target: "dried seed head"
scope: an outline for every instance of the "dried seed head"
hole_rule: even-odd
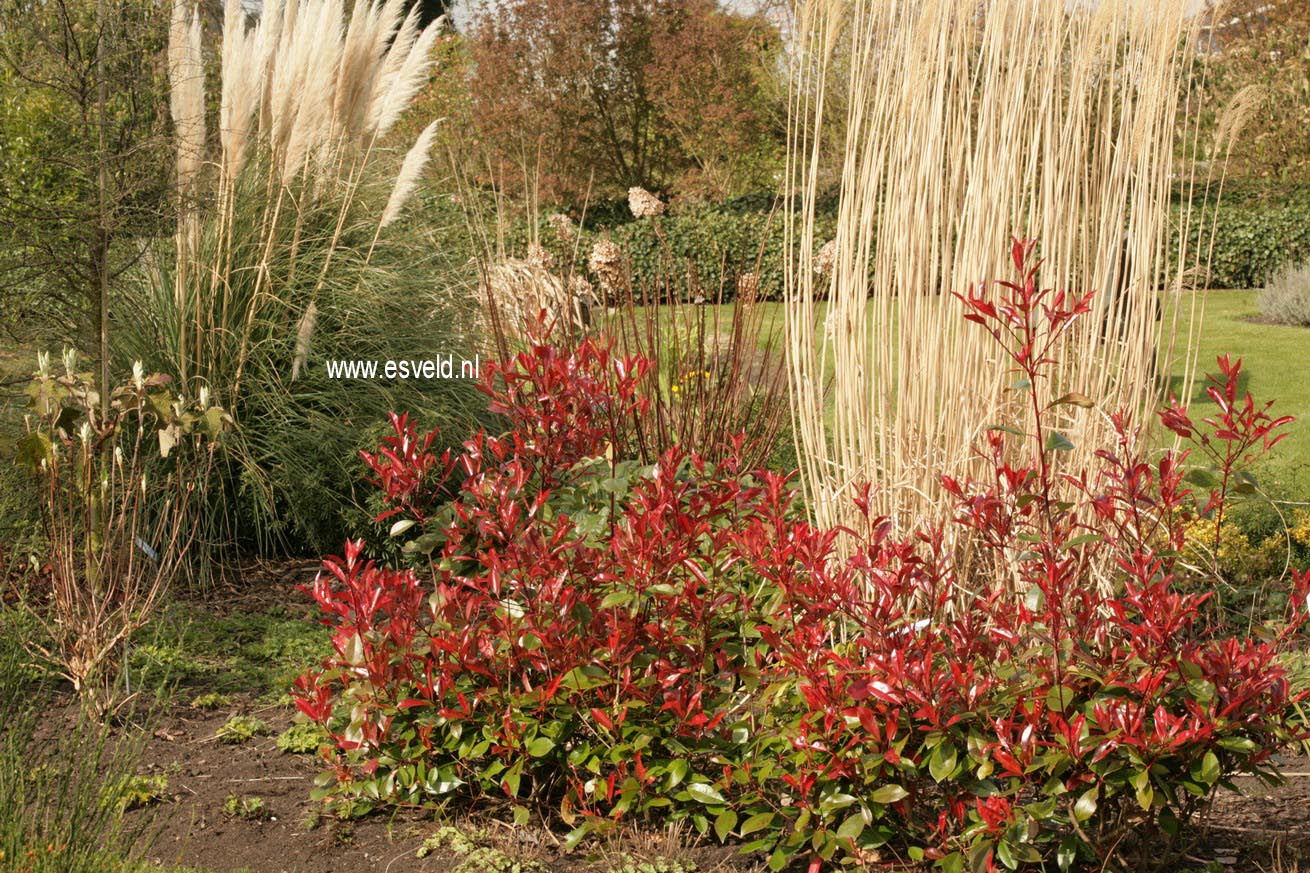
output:
[[[602,238],[595,241],[588,263],[590,270],[596,276],[603,290],[613,290],[620,287],[622,276],[622,251],[613,241],[607,238]]]
[[[638,218],[651,217],[662,215],[665,210],[665,204],[657,197],[639,186],[635,186],[628,189],[628,204],[633,215]]]
[[[813,261],[813,268],[815,273],[820,276],[824,276],[830,273],[835,265],[837,250],[836,239],[828,241],[820,248]]]
[[[554,259],[552,254],[538,243],[529,243],[527,250],[526,260],[529,265],[537,268],[548,270],[553,266]]]
[[[567,215],[560,213],[554,213],[547,217],[547,221],[556,234],[560,241],[568,244],[574,241],[577,233],[575,224]]]
[[[744,303],[753,302],[757,299],[759,287],[759,277],[754,271],[744,273],[738,276],[735,283],[737,300]]]

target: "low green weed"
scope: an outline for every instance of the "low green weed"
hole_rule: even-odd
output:
[[[120,809],[124,811],[145,807],[166,798],[168,789],[168,779],[166,775],[145,776],[141,775],[130,775],[118,785]]]
[[[216,616],[198,607],[175,603],[167,608],[132,652],[132,674],[137,685],[156,688],[176,681],[184,684],[202,682],[206,689],[199,697],[214,703],[235,694],[247,694],[271,703],[285,695],[306,664],[317,664],[330,650],[315,622],[272,611]]]
[[[254,821],[263,821],[269,818],[270,814],[266,804],[261,797],[254,795],[245,795],[229,794],[225,799],[222,810],[231,817]]]
[[[318,724],[311,722],[301,722],[293,725],[277,737],[276,743],[279,749],[286,753],[299,754],[312,754],[318,752],[321,747],[329,743],[330,739],[326,731]]]
[[[0,870],[28,873],[123,873],[140,869],[140,859],[153,840],[149,815],[126,822],[123,809],[160,786],[148,781],[142,786],[135,773],[140,747],[139,735],[133,734],[111,745],[108,730],[84,719],[62,731],[54,741],[36,743],[35,730],[48,715],[46,691],[18,669],[20,654],[10,637],[0,636],[0,753]]]
[[[225,707],[231,705],[231,699],[228,695],[216,692],[209,692],[196,696],[191,703],[192,708],[203,710],[213,710]]]
[[[458,828],[450,825],[444,825],[426,839],[416,852],[416,857],[422,859],[437,851],[445,850],[456,856],[458,862],[450,869],[452,873],[544,873],[545,867],[535,860],[514,858],[498,848],[482,844]]]
[[[216,730],[216,735],[222,743],[234,745],[240,745],[258,736],[263,736],[271,733],[267,723],[255,717],[242,715],[234,715]]]

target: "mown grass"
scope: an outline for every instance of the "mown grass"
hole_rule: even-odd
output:
[[[1288,437],[1253,471],[1263,489],[1277,499],[1303,503],[1310,500],[1310,371],[1310,328],[1258,323],[1257,291],[1213,291],[1206,296],[1204,317],[1197,345],[1198,364],[1202,371],[1216,371],[1215,358],[1225,353],[1243,360],[1244,387],[1259,402],[1274,401],[1273,414],[1291,415],[1298,419],[1287,429]],[[1204,385],[1198,384],[1192,398],[1196,409],[1205,411],[1210,402],[1204,395]]]
[[[1293,415],[1297,420],[1287,429],[1288,437],[1253,471],[1263,489],[1279,501],[1310,502],[1310,328],[1259,323],[1258,290],[1218,290],[1205,293],[1201,327],[1196,343],[1198,375],[1217,371],[1216,358],[1223,353],[1243,360],[1243,386],[1259,402],[1273,401],[1275,415]],[[772,338],[774,348],[779,348],[783,322],[783,306],[779,303],[761,303],[760,348]],[[1198,380],[1190,399],[1195,411],[1205,418],[1214,407],[1204,392],[1204,380]],[[1168,375],[1173,384],[1180,384],[1183,374],[1182,362],[1175,362]],[[719,314],[720,323],[731,323],[731,304]],[[1180,324],[1180,337],[1185,341],[1189,325],[1186,315]],[[823,318],[825,308],[819,303],[816,316]]]

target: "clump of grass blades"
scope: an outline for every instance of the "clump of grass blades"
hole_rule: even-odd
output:
[[[339,507],[352,504],[356,452],[389,409],[406,409],[458,436],[471,393],[467,383],[435,381],[424,385],[331,379],[321,362],[335,359],[377,361],[463,353],[470,339],[461,333],[458,300],[438,294],[435,259],[403,225],[402,211],[422,176],[437,123],[429,125],[398,161],[387,135],[428,75],[438,23],[419,31],[417,14],[398,2],[345,4],[340,0],[290,0],[265,3],[260,20],[249,24],[240,0],[228,0],[225,11],[219,149],[214,161],[199,164],[187,158],[208,148],[197,125],[179,125],[179,190],[184,198],[172,257],[158,257],[125,320],[132,352],[179,376],[184,392],[207,389],[237,421],[212,499],[210,543],[238,540],[264,551],[287,546],[317,552],[337,546],[348,524]],[[191,118],[204,94],[186,74],[194,65],[174,61],[174,117]],[[173,45],[177,59],[194,53],[186,27],[177,27]],[[183,10],[174,20],[188,21],[199,12]]]
[[[35,738],[43,720],[58,716],[41,689],[35,689],[20,665],[18,647],[8,642],[0,656],[0,770],[0,871],[23,871],[27,873],[110,873],[143,870],[148,866],[140,860],[151,842],[150,817],[137,817],[130,823],[123,821],[121,800],[134,774],[141,744],[130,737],[111,743],[108,729],[87,720],[78,721],[71,730],[59,730],[55,742]]]
[[[794,465],[781,328],[764,318],[764,312],[748,282],[737,282],[732,301],[722,282],[717,289],[702,288],[693,274],[681,282],[657,281],[653,287],[630,288],[631,278],[613,315],[604,321],[602,329],[614,335],[623,353],[652,360],[647,393],[652,406],[640,422],[637,438],[645,456],[653,460],[672,446],[690,446],[710,461],[737,456],[746,469],[769,467],[791,471]],[[695,303],[678,299],[680,289],[689,289]]]

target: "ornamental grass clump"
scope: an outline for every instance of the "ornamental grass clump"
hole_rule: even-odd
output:
[[[1010,229],[1020,228],[1045,242],[1044,282],[1098,289],[1091,316],[1067,331],[1053,352],[1056,379],[1142,419],[1160,397],[1155,374],[1183,355],[1186,385],[1195,367],[1174,329],[1199,302],[1184,295],[1185,277],[1205,255],[1202,215],[1183,209],[1179,240],[1171,244],[1169,206],[1177,155],[1195,146],[1195,119],[1180,96],[1193,70],[1199,17],[1188,0],[1064,3],[1041,0],[932,0],[920,3],[888,3],[877,0],[810,0],[798,6],[790,92],[787,195],[786,319],[802,481],[813,517],[824,526],[857,522],[850,499],[859,483],[874,482],[871,500],[905,534],[925,519],[947,520],[953,503],[939,479],[985,472],[972,449],[988,424],[998,423],[1012,384],[985,337],[964,328],[948,293],[1000,272]],[[1078,455],[1113,438],[1103,417],[1085,415],[1069,423]],[[828,177],[838,179],[836,237],[819,222]],[[1214,154],[1222,159],[1242,113],[1226,115]],[[1177,300],[1157,322],[1158,299]]]
[[[1142,427],[1122,408],[1106,412],[1113,439],[1076,464],[1060,410],[1097,403],[1079,392],[1053,390],[1051,344],[1093,311],[1092,298],[1040,288],[1028,242],[1014,243],[1015,279],[950,298],[1027,382],[1019,398],[1034,410],[1033,427],[987,430],[975,443],[986,477],[941,479],[953,503],[950,519],[901,536],[862,486],[854,497],[857,524],[843,530],[813,526],[798,515],[786,476],[672,447],[650,466],[634,458],[647,364],[589,338],[567,350],[540,343],[492,371],[482,389],[509,429],[443,453],[405,416],[366,462],[387,502],[377,521],[405,545],[398,566],[380,566],[351,541],[309,588],[331,630],[333,654],[296,682],[296,705],[331,736],[321,795],[344,815],[391,803],[436,803],[455,795],[570,828],[565,847],[634,819],[677,821],[766,858],[769,866],[925,862],[945,871],[1149,867],[1188,850],[1192,822],[1219,786],[1242,771],[1275,778],[1273,752],[1302,735],[1291,717],[1306,693],[1294,691],[1280,659],[1305,627],[1310,571],[1291,574],[1286,620],[1248,635],[1200,619],[1207,595],[1178,584],[1188,524],[1201,517],[1220,523],[1229,484],[1250,455],[1275,446],[1288,422],[1238,394],[1240,363],[1223,360],[1214,384],[1220,412],[1199,424],[1175,401],[1161,410],[1161,423],[1182,439],[1219,448],[1223,466],[1212,493],[1195,493],[1187,487],[1188,454],[1169,451],[1148,461]],[[979,555],[964,564],[948,546],[949,526],[966,530]]]
[[[362,431],[396,405],[420,410],[451,423],[461,420],[467,384],[448,380],[392,384],[382,379],[333,379],[326,371],[326,360],[375,362],[472,353],[472,338],[461,335],[459,302],[440,294],[441,253],[431,251],[406,227],[405,210],[415,199],[439,121],[433,121],[412,141],[396,144],[393,130],[431,73],[432,51],[441,22],[420,30],[418,12],[398,2],[348,4],[339,0],[271,0],[252,21],[239,0],[225,3],[217,135],[206,139],[198,6],[177,0],[172,47],[173,113],[178,122],[180,215],[173,252],[154,257],[141,292],[127,304],[126,344],[156,367],[178,375],[180,389],[194,395],[202,386],[232,414],[236,425],[210,504],[214,539],[237,538],[260,548],[339,541],[345,528],[340,509],[354,483],[341,461],[359,448]]]

